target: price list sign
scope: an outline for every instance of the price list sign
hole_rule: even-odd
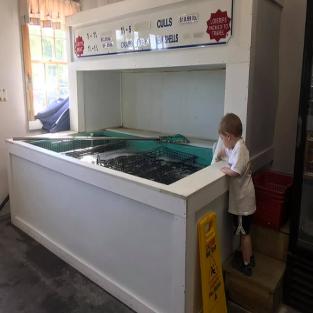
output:
[[[178,8],[162,11],[121,20],[117,20],[111,23],[98,24],[91,26],[79,28],[73,30],[73,55],[74,59],[112,54],[171,49],[222,44],[226,44],[231,37],[232,31],[232,0],[214,0],[205,2],[195,3],[184,5]]]

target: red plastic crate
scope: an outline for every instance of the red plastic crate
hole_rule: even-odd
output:
[[[254,221],[256,224],[272,228],[278,230],[286,220],[287,216],[287,209],[286,207],[288,202],[293,179],[291,176],[276,172],[267,170],[256,174],[253,179],[255,188],[256,196],[256,212],[254,216]]]

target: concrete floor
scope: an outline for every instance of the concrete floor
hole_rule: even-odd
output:
[[[135,313],[130,309],[61,260],[49,251],[13,226],[11,224],[8,218],[4,219],[0,220],[0,313]]]

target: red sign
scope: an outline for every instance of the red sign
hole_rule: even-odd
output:
[[[226,38],[227,35],[230,30],[230,23],[231,19],[227,16],[227,11],[223,11],[219,10],[215,13],[211,13],[211,17],[207,22],[208,29],[207,27],[207,32],[212,40],[215,39],[218,43],[220,39]]]
[[[81,36],[78,36],[75,40],[74,48],[75,50],[75,54],[79,57],[83,54],[84,50],[84,42]]]

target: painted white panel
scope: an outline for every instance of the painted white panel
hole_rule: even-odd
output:
[[[179,181],[181,182],[188,178],[193,176],[192,181],[188,180],[175,188],[176,182],[170,185],[166,185],[138,177],[125,173],[96,165],[87,163],[74,158],[62,155],[58,153],[33,146],[29,144],[20,142],[16,143],[9,142],[9,149],[10,153],[21,157],[29,161],[54,171],[72,178],[111,192],[116,193],[122,196],[145,204],[177,216],[186,217],[186,198],[190,194],[194,193],[196,189],[185,186],[191,184],[195,187],[192,182],[197,180],[197,172]],[[201,183],[196,185],[197,189],[202,187],[203,179]],[[211,181],[210,179],[204,184],[206,185]],[[224,174],[219,175],[224,177]],[[214,194],[209,195],[214,196]]]
[[[84,87],[83,78],[83,73],[81,72],[74,71],[69,67],[69,88],[70,110],[70,129],[73,131],[83,131],[85,128],[84,105],[84,100],[83,85]]]
[[[250,153],[254,155],[273,146],[273,141],[276,115],[276,111],[278,100],[278,83],[279,49],[280,23],[281,7],[270,1],[256,1],[254,5],[255,25],[251,49],[251,61],[249,89],[249,97],[247,109],[247,143],[250,149]]]
[[[294,166],[297,127],[297,120],[298,114],[301,79],[302,60],[304,40],[304,33],[305,25],[307,0],[299,0],[297,1],[285,1],[285,5],[282,14],[280,37],[279,66],[279,102],[277,110],[274,144],[274,162],[273,166],[276,170],[293,174]],[[290,44],[290,38],[292,38],[292,44]]]
[[[243,126],[243,135],[245,138],[246,132],[246,127],[247,115],[246,115],[248,100],[249,74],[249,64],[247,61],[246,63],[236,64],[231,64],[227,65],[226,70],[226,77],[225,98],[225,102],[224,113],[233,113],[237,114],[240,118],[242,122]]]
[[[107,287],[109,291],[123,299],[127,304],[141,312],[156,312],[181,313],[184,309],[184,278],[185,268],[184,264],[185,248],[185,219],[159,210],[149,206],[104,190],[53,171],[16,156],[11,155],[13,194],[14,198],[13,219],[41,238],[57,246],[72,262],[73,266],[80,267],[82,263],[87,269],[84,273],[91,276],[97,273],[106,281],[110,282]],[[143,310],[139,303],[150,309]]]
[[[103,128],[113,127],[117,127],[121,125],[120,91],[120,72],[104,71],[87,71],[79,74],[83,76],[83,84],[80,86],[82,90],[78,92],[82,98],[78,99],[79,103],[81,100],[83,103],[85,118],[85,130],[90,131]]]
[[[224,109],[225,70],[220,70],[202,71],[152,72],[124,73],[122,77],[123,126],[131,128],[143,129],[168,133],[181,133],[187,136],[211,139],[217,138],[217,127],[220,119],[223,115]]]

